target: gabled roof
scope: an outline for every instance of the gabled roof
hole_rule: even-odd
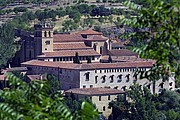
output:
[[[100,32],[95,31],[91,29],[86,29],[88,30],[84,30],[77,33],[79,34],[84,35],[102,35],[102,33]]]
[[[68,57],[73,56],[71,57],[75,56],[76,52],[77,52],[79,56],[100,56],[100,54],[94,50],[92,49],[89,49],[85,50],[63,50],[51,52],[44,52],[43,55],[40,55],[36,57],[41,58],[48,57],[46,58],[55,57]]]
[[[72,89],[65,91],[65,94],[70,93],[76,94],[87,95],[93,96],[94,95],[110,95],[119,94],[123,94],[127,93],[121,90],[114,89],[108,88],[75,88],[73,89]]]
[[[134,56],[138,57],[138,54],[134,52],[133,52],[130,50],[126,49],[122,49],[118,50],[114,49],[115,50],[109,50],[108,53],[109,55],[114,56]]]
[[[88,41],[104,41],[108,40],[108,38],[101,35],[93,35],[89,37],[85,40]]]
[[[53,41],[54,43],[61,42],[84,42],[85,39],[80,35],[78,34],[54,34],[53,37]]]
[[[55,51],[62,50],[76,50],[89,49],[93,49],[91,47],[87,47],[84,43],[62,43],[64,44],[60,43],[55,43],[54,45],[53,43],[53,48]]]

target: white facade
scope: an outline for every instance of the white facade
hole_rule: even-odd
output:
[[[57,67],[35,66],[27,66],[32,68],[30,75],[31,74],[42,74],[47,73],[55,75],[60,81],[62,90],[67,90],[73,88],[88,88],[101,87],[112,88],[122,90],[130,89],[128,88],[135,83],[135,82],[143,86],[147,86],[151,91],[153,94],[153,89],[155,88],[155,93],[159,93],[161,90],[165,88],[165,89],[174,90],[175,86],[175,84],[174,77],[170,77],[168,81],[163,82],[162,80],[156,81],[155,87],[151,82],[150,83],[147,79],[143,79],[139,80],[139,76],[135,77],[134,78],[134,74],[137,69],[137,68],[120,68],[108,69],[109,68],[103,69],[89,69],[84,70],[80,69],[64,68]],[[145,68],[138,68],[138,69],[138,70],[145,71],[149,70],[151,68],[147,68],[143,67]]]

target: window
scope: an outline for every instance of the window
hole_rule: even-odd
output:
[[[51,37],[51,32],[49,30],[49,37]]]
[[[118,81],[116,82],[121,82],[122,80],[122,74],[121,74],[116,77],[118,77]]]
[[[160,88],[163,88],[164,84],[163,82],[159,84]]]
[[[90,85],[90,88],[93,88],[93,85]]]
[[[50,45],[50,41],[45,41],[46,46],[47,45]]]
[[[95,60],[95,58],[96,57],[92,56],[92,60]]]
[[[98,77],[99,76],[95,76],[95,83],[99,82],[97,81]]]
[[[88,72],[84,74],[85,76],[85,80],[88,81],[89,81],[89,76],[90,72]]]
[[[105,106],[103,106],[103,111],[105,111]]]
[[[44,37],[47,37],[47,32],[45,30],[44,34]]]
[[[110,82],[111,84],[114,80],[114,75],[111,75],[110,78],[111,79]]]
[[[102,83],[104,83],[106,79],[106,75],[102,76],[101,78],[102,80],[103,78]]]
[[[95,70],[95,73],[97,73],[97,70]]]
[[[122,89],[124,92],[126,90],[126,86],[123,86]]]
[[[170,82],[169,85],[172,86],[173,82]]]
[[[130,74],[128,74],[127,76],[126,74],[126,79],[127,77],[126,82],[129,82],[130,78]]]
[[[32,56],[31,51],[29,51],[29,58],[33,57]]]
[[[150,89],[151,88],[151,84],[147,85],[147,88]]]
[[[62,69],[59,69],[59,73],[62,73]]]
[[[83,88],[86,88],[85,84],[84,86],[83,84]]]
[[[110,100],[110,95],[108,95],[108,100]]]
[[[101,96],[99,96],[99,101],[101,101]]]
[[[102,73],[102,70],[100,70],[100,73]]]
[[[100,50],[100,54],[104,53],[103,52],[103,47],[101,45]]]

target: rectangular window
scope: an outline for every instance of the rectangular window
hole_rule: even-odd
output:
[[[47,45],[50,45],[50,41],[45,41],[46,46]]]
[[[93,88],[93,85],[90,85],[90,88]]]
[[[85,74],[85,80],[88,81],[89,81],[89,74],[91,73],[88,72],[86,73]]]
[[[103,111],[105,111],[105,106],[103,106]]]
[[[99,96],[99,101],[101,101],[101,96]]]
[[[110,100],[110,95],[108,95],[108,100]]]

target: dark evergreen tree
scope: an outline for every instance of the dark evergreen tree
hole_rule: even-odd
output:
[[[81,64],[80,63],[80,61],[79,56],[77,51],[75,54],[74,60],[73,58],[73,63]]]
[[[113,63],[112,58],[110,54],[108,58],[108,63],[112,63],[112,61]]]

